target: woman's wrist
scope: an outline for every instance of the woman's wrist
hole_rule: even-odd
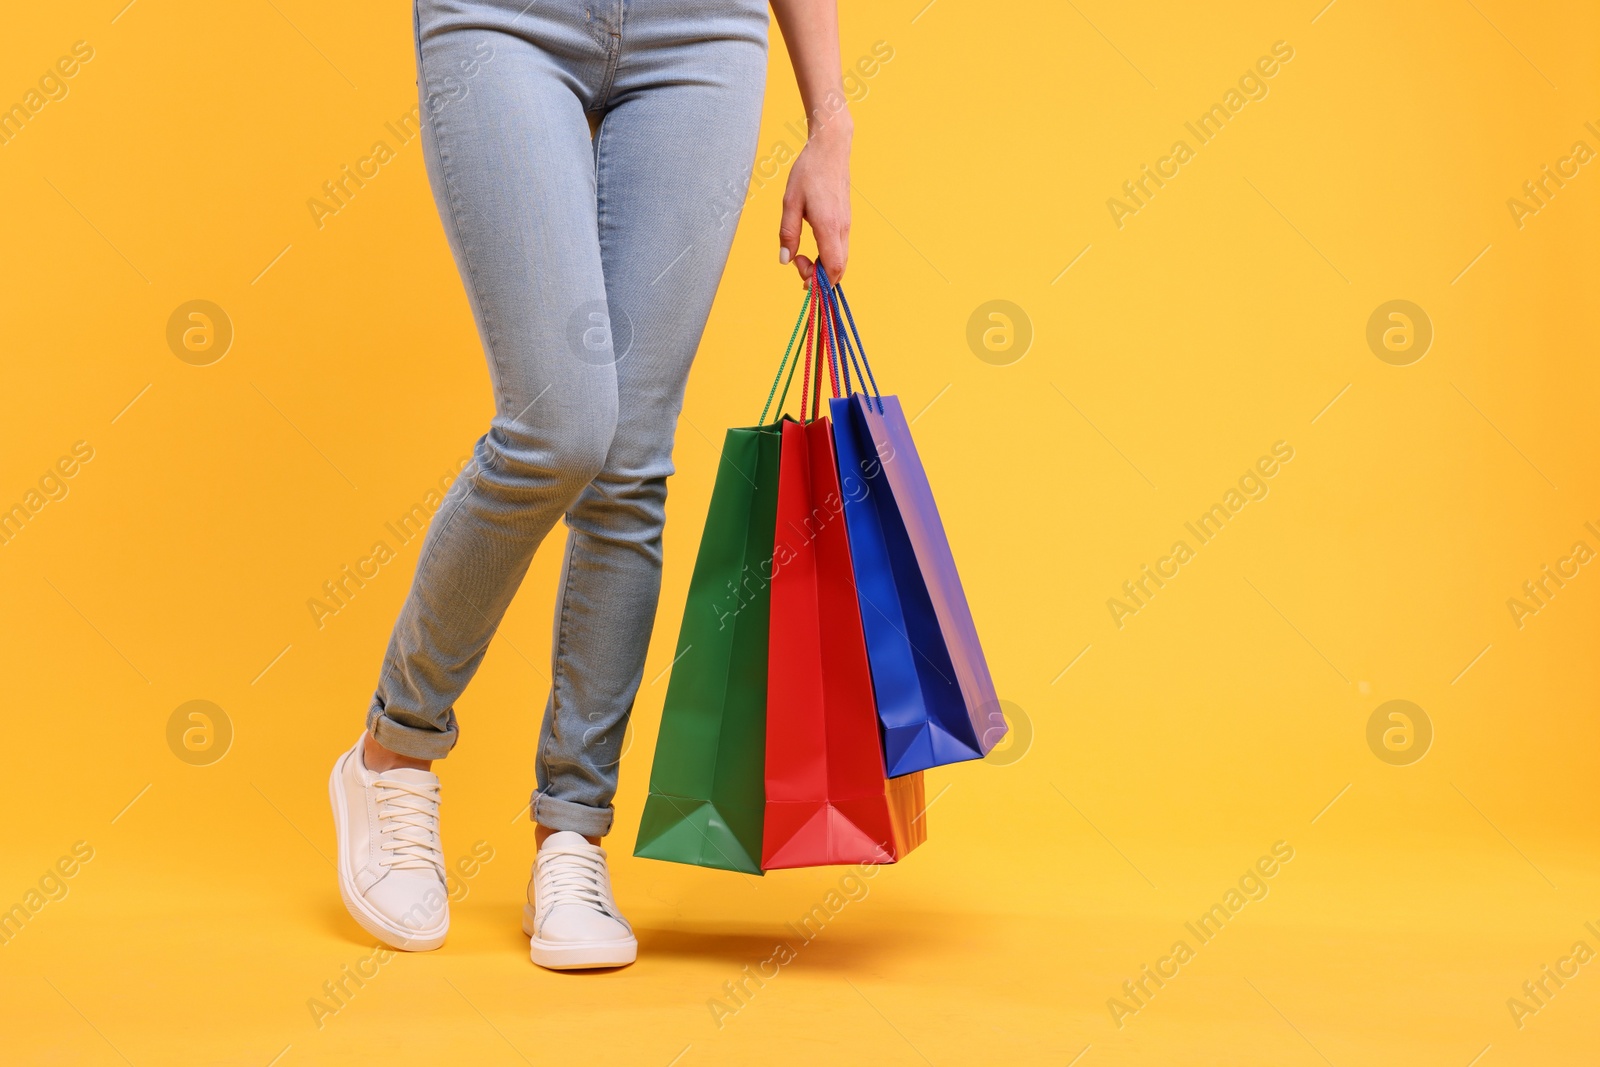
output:
[[[848,146],[853,139],[854,123],[853,118],[847,106],[841,105],[839,109],[826,116],[814,119],[808,126],[808,141],[822,140],[826,142],[837,143]]]

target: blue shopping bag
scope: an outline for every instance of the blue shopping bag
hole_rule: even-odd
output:
[[[932,491],[897,397],[877,395],[876,384],[843,292],[823,284],[827,328],[843,374],[843,396],[829,400],[845,521],[850,543],[860,610],[889,776],[894,777],[936,766],[984,757],[1004,736],[1007,728]],[[850,367],[854,364],[861,391],[850,392]]]

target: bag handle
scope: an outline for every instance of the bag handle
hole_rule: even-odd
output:
[[[830,284],[825,270],[819,264],[808,288],[758,423],[764,426],[776,394],[778,413],[782,412],[796,372],[802,368],[802,354],[796,347],[797,338],[803,349],[800,421],[807,421],[808,409],[812,419],[820,416],[822,363],[827,360],[832,396],[850,396],[853,383],[865,396],[869,387],[871,391],[867,398],[882,413],[882,400],[842,285]],[[812,371],[812,349],[815,343],[817,355],[816,377]],[[780,378],[785,381],[782,394],[776,392]],[[851,382],[850,372],[853,365],[856,373],[855,383]]]
[[[855,355],[849,347],[849,342],[831,289],[824,286],[823,297],[828,306],[833,340],[840,361],[844,366],[845,396],[850,394],[849,372],[850,360]],[[865,389],[865,379],[857,367],[857,381],[861,388]]]
[[[814,340],[818,347],[817,355],[820,369],[822,339],[817,325],[822,307],[822,301],[814,280],[810,290],[815,298],[812,307],[812,317],[807,327],[807,338],[800,404],[800,422],[807,422],[807,404],[812,398],[816,389],[820,387],[820,381],[813,383],[812,366],[812,344]]]
[[[765,425],[766,417],[777,389],[778,382],[794,350],[796,339],[799,335],[802,324],[806,319],[806,314],[811,305],[813,292],[808,289],[799,314],[797,318],[782,360],[776,373],[759,421],[757,425]],[[794,374],[794,367],[790,367],[789,379],[785,383],[783,397],[778,400],[778,411],[781,412]],[[794,366],[798,366],[799,361],[797,357]]]
[[[848,378],[842,395],[840,386],[840,364],[838,344],[838,327],[833,315],[831,301],[827,298],[831,290],[824,270],[818,263],[815,276],[822,301],[823,342],[826,349],[830,385],[833,397],[848,396]],[[821,417],[820,404],[815,404],[813,411],[813,419]]]
[[[813,374],[808,346],[801,402],[801,422],[813,421],[821,416],[822,387],[825,361],[834,398],[840,397],[837,348],[834,339],[834,329],[826,296],[827,290],[825,274],[813,276],[812,284],[815,295],[810,333],[814,334],[817,348],[817,361]],[[810,402],[808,420],[807,394]]]
[[[842,370],[843,384],[842,395],[847,397],[851,394],[850,368],[842,342],[843,326],[839,318],[837,306],[833,298],[833,288],[824,269],[819,262],[816,266],[816,274],[820,281],[821,292],[827,312],[829,335],[834,357],[830,362],[830,369],[833,373],[833,383],[835,397],[840,395],[840,371]]]
[[[850,358],[854,360],[859,350],[860,364],[857,371],[858,379],[870,384],[871,394],[879,414],[883,413],[882,400],[858,331],[847,299],[841,285],[835,285],[829,296],[831,302],[835,304],[835,319],[841,307],[849,327],[849,334],[844,336],[845,346]],[[850,343],[852,334],[854,338],[854,347]],[[865,375],[861,374],[864,367]]]
[[[820,379],[812,380],[812,345],[817,344],[818,371],[820,375],[823,352],[820,321],[826,307],[820,289],[814,281],[808,289],[782,362],[769,394],[768,403],[763,409],[760,425],[765,425],[766,416],[771,404],[772,392],[776,390],[777,378],[782,377],[784,365],[789,364],[789,373],[775,410],[781,415],[796,371],[801,369],[800,420],[806,422],[807,402],[815,390],[820,392]],[[796,335],[800,335],[802,353],[795,350]],[[821,401],[813,399],[811,407],[816,408]],[[788,362],[791,351],[794,355],[794,363]],[[802,322],[805,329],[801,335]]]

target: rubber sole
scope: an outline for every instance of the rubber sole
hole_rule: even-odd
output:
[[[354,887],[353,875],[347,870],[348,862],[346,811],[346,798],[340,770],[352,754],[348,752],[336,762],[329,780],[329,795],[335,823],[338,855],[337,874],[340,895],[349,914],[364,930],[389,947],[404,951],[427,951],[440,947],[446,940],[449,922],[447,904],[443,921],[437,930],[418,931],[399,926],[371,907]]]
[[[574,970],[620,967],[634,963],[637,956],[637,940],[632,936],[622,939],[597,942],[552,942],[539,939],[534,933],[534,913],[532,905],[524,904],[522,930],[530,939],[530,957],[533,963],[550,970]]]

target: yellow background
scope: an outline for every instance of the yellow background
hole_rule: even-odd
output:
[[[846,5],[845,62],[886,41],[894,53],[858,90],[852,297],[881,377],[911,412],[1000,691],[1033,734],[1026,750],[929,774],[930,843],[871,885],[720,1028],[707,1004],[840,881],[838,869],[743,877],[630,857],[678,622],[723,428],[753,420],[800,294],[774,257],[781,177],[752,195],[691,381],[672,486],[664,594],[611,839],[618,896],[640,931],[641,962],[613,976],[558,976],[532,967],[516,924],[533,838],[524,819],[559,544],[546,545],[460,710],[464,740],[444,766],[446,854],[490,846],[442,952],[394,958],[319,1030],[306,1001],[371,950],[335,893],[324,777],[355,736],[416,557],[416,541],[319,631],[305,604],[463,457],[490,414],[485,368],[414,141],[319,231],[304,204],[416,103],[406,6],[99,0],[15,7],[0,37],[0,105],[19,100],[80,39],[95,55],[0,153],[4,221],[0,505],[10,507],[78,440],[95,455],[0,553],[8,815],[0,861],[0,907],[10,907],[79,840],[95,855],[0,953],[0,1060],[104,1064],[519,1063],[1537,1064],[1591,1063],[1600,1033],[1600,963],[1590,963],[1519,1029],[1505,1003],[1600,925],[1594,647],[1600,579],[1591,563],[1519,630],[1505,603],[1600,524],[1594,302],[1599,165],[1590,163],[1519,229],[1505,202],[1600,124],[1592,7],[1487,1],[1186,4],[891,2]],[[1120,630],[1105,604],[1280,439],[1296,450],[1269,487]],[[1296,850],[1269,888],[1119,1029],[1106,1004],[1280,839]],[[1295,57],[1148,205],[1117,228],[1106,205],[1279,40]],[[225,359],[191,367],[167,348],[167,317],[191,298],[217,302],[236,330]],[[1424,359],[1392,367],[1366,346],[1367,317],[1392,298],[1423,307],[1436,335]],[[1367,748],[1367,718],[1393,698],[1424,708],[1436,737],[1420,762],[1391,767]],[[191,767],[167,747],[168,717],[193,698],[224,708],[235,737],[221,762]],[[997,367],[968,348],[968,317],[996,298],[1023,308],[1034,337],[1022,359]],[[795,141],[801,108],[776,36],[761,153]]]

